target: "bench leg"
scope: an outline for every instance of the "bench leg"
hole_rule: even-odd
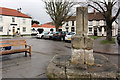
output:
[[[27,51],[25,51],[25,57],[27,57]],[[27,45],[25,45],[25,48],[27,48]]]
[[[31,46],[29,49],[29,55],[31,58]]]
[[[27,57],[27,50],[25,53],[25,57]]]

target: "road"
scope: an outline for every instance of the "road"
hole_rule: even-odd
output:
[[[46,69],[49,63],[52,59],[54,55],[71,55],[72,53],[71,54],[71,49],[65,46],[68,44],[71,44],[69,43],[68,43],[60,41],[46,40],[42,39],[38,39],[31,37],[25,37],[23,38],[19,38],[21,39],[25,39],[27,40],[27,44],[31,45],[32,49],[32,57],[24,57],[24,53],[14,54],[10,55],[6,55],[2,56],[2,77],[5,78],[46,78]],[[104,54],[109,60],[116,64],[118,64],[119,56],[115,55],[106,55]],[[24,46],[20,46],[18,47],[11,47],[14,48],[21,48]],[[96,54],[98,53],[93,53]]]
[[[54,41],[50,40],[39,39],[28,37],[27,38],[23,38],[21,39],[25,39],[27,40],[27,44],[31,45],[32,49],[32,57],[24,57],[24,53],[14,54],[10,55],[6,55],[2,56],[2,77],[5,78],[46,78],[46,70],[47,66],[53,57],[53,56],[57,54],[62,55],[66,54],[71,55],[71,50],[69,48],[65,47],[65,43],[66,44],[68,43],[58,41]],[[18,47],[11,47],[14,48],[21,48],[24,46],[20,46]]]

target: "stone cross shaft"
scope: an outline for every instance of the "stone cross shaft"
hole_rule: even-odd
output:
[[[77,8],[76,13],[76,34],[84,36],[87,36],[88,28],[88,8],[86,7],[82,7],[80,8],[81,7]]]
[[[74,36],[72,36],[72,44],[71,42],[72,46],[72,55],[71,62],[74,64],[83,64],[92,65],[94,64],[93,49],[93,39],[92,39],[87,36],[88,28],[88,8],[86,7],[77,7],[76,14],[76,35]]]

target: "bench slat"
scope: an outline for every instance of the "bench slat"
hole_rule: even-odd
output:
[[[18,42],[22,42],[26,43],[26,40],[21,40],[23,39],[19,40],[8,40],[0,41],[0,43],[7,43]]]
[[[26,43],[12,43],[14,44],[11,43],[9,44],[4,44],[0,45],[0,47],[4,47],[11,46],[17,46],[26,45]]]
[[[0,51],[0,55],[3,54],[13,53],[24,52],[30,49],[28,48],[24,49],[20,49],[12,50]]]

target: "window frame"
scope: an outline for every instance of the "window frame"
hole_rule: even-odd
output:
[[[68,21],[66,21],[66,26],[69,26]]]
[[[96,26],[99,26],[100,25],[100,21],[98,20],[96,20]]]
[[[15,17],[12,17],[12,22],[15,22]]]
[[[26,32],[26,27],[23,27],[23,32]]]
[[[74,19],[72,22],[72,26],[74,26]]]
[[[89,22],[89,26],[92,26],[93,24],[93,20],[90,20]]]
[[[93,29],[94,28],[90,27],[89,26],[89,34],[92,34]],[[90,28],[91,28],[91,32],[90,29]]]
[[[3,26],[0,26],[0,32],[3,32]]]

